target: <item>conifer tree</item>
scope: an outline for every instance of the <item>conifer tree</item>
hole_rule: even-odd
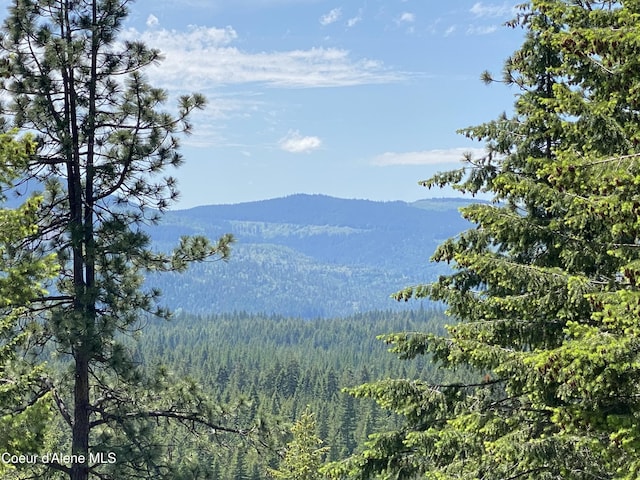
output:
[[[55,258],[32,255],[22,248],[29,237],[36,232],[37,210],[40,199],[35,197],[28,200],[18,209],[0,209],[0,451],[11,456],[26,455],[30,457],[41,452],[45,445],[47,430],[51,416],[52,401],[46,385],[42,380],[42,365],[35,364],[23,355],[27,346],[33,339],[33,331],[36,326],[30,322],[29,311],[31,304],[44,294],[41,284],[55,274]],[[11,187],[25,166],[28,153],[34,147],[32,139],[28,136],[16,140],[13,134],[0,134],[0,183],[3,192]],[[5,476],[22,465],[9,459],[0,463],[0,474]],[[4,193],[0,193],[4,201]]]
[[[269,478],[284,480],[319,480],[323,478],[319,472],[323,457],[328,450],[328,447],[321,447],[322,441],[316,436],[316,422],[313,414],[308,407],[300,416],[291,429],[293,436],[292,441],[288,443],[279,469],[268,469]]]
[[[640,370],[639,346],[640,280],[640,81],[639,77],[640,3],[636,1],[531,0],[511,25],[524,27],[527,36],[521,48],[506,61],[503,81],[519,89],[514,114],[461,132],[467,136],[487,143],[487,154],[482,158],[467,158],[463,169],[439,174],[422,183],[428,187],[451,185],[466,193],[490,192],[494,201],[463,208],[461,214],[478,226],[440,245],[432,259],[451,264],[454,272],[433,283],[408,288],[396,294],[397,299],[426,298],[447,303],[452,322],[446,336],[412,333],[390,335],[385,338],[402,359],[429,353],[442,368],[472,367],[478,377],[476,382],[432,384],[419,380],[391,379],[354,388],[353,395],[374,398],[383,406],[406,417],[402,429],[372,435],[363,453],[326,468],[335,478],[528,479],[636,479],[640,474]],[[488,73],[483,80],[494,82]]]
[[[39,211],[39,231],[32,244],[37,252],[55,253],[61,269],[54,286],[57,295],[48,298],[42,324],[55,352],[70,361],[69,374],[51,381],[61,424],[68,429],[69,444],[58,447],[73,455],[71,463],[49,462],[46,466],[74,480],[97,478],[162,478],[171,474],[158,439],[153,436],[154,421],[174,420],[193,430],[203,426],[207,431],[244,433],[238,427],[224,424],[223,412],[209,403],[196,384],[178,381],[162,371],[152,378],[143,377],[120,339],[140,327],[141,314],[169,315],[155,304],[159,293],[143,286],[146,271],[182,271],[193,261],[228,257],[231,238],[227,235],[214,244],[201,237],[184,237],[171,255],[152,251],[143,225],[156,221],[160,213],[177,197],[176,182],[165,171],[182,163],[177,135],[190,132],[189,114],[205,106],[205,99],[197,94],[181,97],[174,115],[163,111],[168,93],[147,83],[143,70],[161,59],[160,53],[139,42],[122,41],[118,36],[128,12],[129,0],[12,0],[3,28],[0,48],[3,98],[10,99],[1,109],[6,122],[37,136],[37,150],[30,156],[25,179],[44,189],[44,201]],[[116,464],[100,463],[99,453],[118,455]]]

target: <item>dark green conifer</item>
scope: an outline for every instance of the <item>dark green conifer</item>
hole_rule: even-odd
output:
[[[471,194],[490,193],[494,202],[462,208],[462,214],[478,226],[444,243],[435,251],[434,260],[451,264],[453,272],[434,283],[407,288],[397,294],[397,299],[426,298],[447,303],[451,320],[447,335],[408,333],[385,337],[402,359],[428,353],[444,368],[472,368],[477,380],[465,383],[432,383],[418,379],[385,380],[353,389],[353,395],[372,398],[406,418],[402,428],[373,435],[363,453],[326,469],[337,478],[460,479],[502,480],[635,479],[640,473],[640,389],[640,332],[638,326],[640,296],[640,167],[638,145],[640,130],[639,28],[640,3],[633,1],[532,0],[522,7],[513,25],[526,29],[524,45],[506,61],[503,81],[519,89],[513,115],[461,131],[468,137],[486,142],[488,154],[481,158],[467,158],[463,169],[440,174],[422,183],[429,187],[449,185]]]

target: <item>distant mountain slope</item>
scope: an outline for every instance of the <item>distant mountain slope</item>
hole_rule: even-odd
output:
[[[345,315],[373,309],[402,308],[389,298],[390,294],[409,284],[432,280],[445,271],[445,266],[432,264],[427,260],[441,241],[470,227],[461,217],[457,209],[468,202],[458,199],[431,199],[412,203],[338,199],[321,195],[293,195],[288,197],[233,205],[214,205],[168,212],[161,224],[149,230],[156,246],[161,249],[169,249],[181,235],[202,234],[215,238],[224,233],[233,233],[237,240],[229,263],[215,262],[196,265],[185,275],[166,275],[150,278],[149,282],[163,290],[164,303],[173,308],[197,313],[238,311],[261,312],[307,317]]]

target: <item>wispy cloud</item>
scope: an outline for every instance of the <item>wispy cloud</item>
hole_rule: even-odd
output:
[[[351,28],[353,27],[362,21],[363,17],[363,10],[359,9],[358,13],[356,16],[352,17],[347,20],[347,27]]]
[[[146,22],[147,27],[154,27],[158,25],[159,24],[159,20],[155,15],[151,14],[150,14],[147,19]]]
[[[150,46],[165,50],[161,47],[166,46],[167,52],[175,50],[194,51],[205,51],[209,49],[228,45],[238,38],[238,34],[230,25],[222,28],[212,27],[205,27],[191,26],[188,31],[181,31],[161,29],[151,30],[141,33],[134,29],[127,30],[123,35],[126,39],[134,39],[139,38],[149,43]]]
[[[486,35],[496,32],[499,26],[494,25],[470,25],[465,33],[468,35]]]
[[[433,165],[459,162],[466,154],[471,154],[474,156],[480,156],[486,153],[484,149],[474,148],[453,148],[449,149],[439,149],[408,152],[387,152],[377,156],[373,159],[371,163],[378,166],[413,165]]]
[[[321,25],[326,26],[336,22],[341,18],[342,14],[342,8],[334,8],[327,13],[321,16],[319,22],[320,20]]]
[[[193,112],[192,119],[193,123],[198,125],[189,136],[184,137],[182,141],[185,146],[204,148],[238,146],[239,137],[236,131],[229,128],[229,123],[240,120],[244,122],[263,115],[270,105],[263,100],[260,95],[250,91],[236,91],[226,96],[215,92],[207,92],[207,104],[204,110]],[[242,148],[248,148],[243,143]]]
[[[287,135],[278,142],[280,148],[285,151],[292,153],[308,153],[321,147],[322,143],[321,139],[315,136],[304,136],[300,135],[299,131],[289,131]]]
[[[411,23],[415,22],[416,18],[415,14],[410,12],[404,12],[398,16],[397,23],[400,24],[407,23]]]
[[[446,37],[452,35],[456,30],[456,25],[451,25],[445,30],[444,35]]]
[[[485,35],[493,33],[498,30],[498,25],[490,25],[482,24],[482,20],[502,18],[516,15],[516,7],[514,2],[505,2],[499,3],[491,3],[477,2],[473,4],[469,11],[479,23],[475,23],[469,26],[466,31],[466,35]],[[496,20],[488,20],[492,21]]]
[[[231,26],[222,28],[193,26],[186,32],[162,29],[151,29],[142,33],[132,29],[124,32],[124,38],[144,41],[148,46],[160,49],[165,58],[160,67],[151,69],[149,73],[166,88],[186,88],[200,90],[208,87],[235,84],[259,83],[274,87],[297,88],[332,87],[395,82],[405,78],[406,74],[387,69],[381,61],[369,59],[353,59],[348,50],[320,47],[303,50],[248,52],[233,46],[239,35]]]
[[[404,12],[395,18],[395,22],[397,26],[402,28],[406,27],[406,33],[412,34],[415,33],[415,28],[414,24],[416,20],[416,15],[411,12]]]
[[[470,12],[477,17],[502,17],[511,14],[515,11],[514,5],[509,3],[505,2],[501,4],[486,4],[482,2],[477,2],[471,7]]]

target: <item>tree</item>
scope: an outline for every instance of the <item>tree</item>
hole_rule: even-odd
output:
[[[0,209],[0,437],[0,451],[16,456],[37,454],[43,449],[52,406],[51,397],[42,379],[42,365],[35,365],[22,355],[32,338],[34,325],[29,323],[28,309],[31,303],[45,293],[40,284],[55,274],[55,258],[34,256],[21,249],[26,239],[36,231],[36,212],[41,198],[32,198],[16,209]],[[0,135],[0,183],[4,188],[9,188],[25,165],[28,151],[34,147],[29,135],[17,140],[12,133]],[[10,461],[0,463],[0,474],[5,474],[21,464]]]
[[[226,235],[215,244],[202,237],[183,237],[171,255],[152,251],[144,226],[153,222],[178,194],[175,180],[163,172],[182,163],[177,135],[190,132],[189,114],[205,106],[205,99],[199,94],[180,97],[174,116],[161,110],[168,94],[148,83],[142,71],[161,59],[160,53],[138,42],[121,41],[117,36],[128,13],[129,0],[13,0],[2,30],[1,61],[4,94],[12,100],[2,108],[7,123],[34,133],[38,146],[30,157],[26,179],[44,190],[44,201],[39,211],[39,230],[32,243],[35,252],[55,252],[60,264],[54,295],[47,297],[43,339],[49,339],[59,355],[69,359],[69,375],[52,378],[52,388],[61,422],[69,429],[71,462],[50,462],[46,466],[75,480],[86,480],[90,475],[109,478],[170,476],[170,469],[157,440],[152,440],[153,420],[173,419],[195,430],[200,425],[208,431],[246,433],[240,429],[223,423],[223,412],[211,405],[193,382],[182,383],[162,372],[152,378],[144,378],[121,339],[140,328],[141,313],[168,316],[155,302],[160,292],[143,286],[147,271],[182,271],[193,261],[227,257],[232,238]],[[99,462],[98,453],[118,453],[116,465]]]
[[[292,441],[288,443],[279,469],[268,469],[268,473],[271,478],[285,480],[318,480],[323,478],[319,472],[323,457],[329,449],[328,447],[319,447],[323,443],[317,436],[315,432],[316,428],[316,422],[313,414],[307,407],[300,417],[291,428],[291,433],[294,435]]]
[[[446,335],[415,333],[396,334],[385,337],[402,359],[428,353],[444,368],[473,367],[477,381],[434,384],[419,380],[387,380],[360,386],[352,391],[355,396],[370,397],[406,418],[401,429],[372,435],[363,453],[326,468],[335,477],[373,478],[492,479],[633,479],[640,475],[639,385],[640,241],[640,165],[638,161],[640,90],[638,55],[640,3],[633,1],[534,0],[525,5],[511,25],[523,27],[527,33],[522,47],[506,61],[503,82],[519,88],[514,115],[461,131],[467,137],[487,142],[487,154],[482,158],[466,158],[466,167],[421,182],[428,187],[451,185],[465,193],[491,192],[494,202],[476,204],[460,210],[476,227],[439,246],[432,259],[451,264],[454,272],[431,284],[410,287],[396,294],[398,301],[424,297],[445,302],[453,321]],[[484,81],[494,82],[490,74],[483,74]]]

